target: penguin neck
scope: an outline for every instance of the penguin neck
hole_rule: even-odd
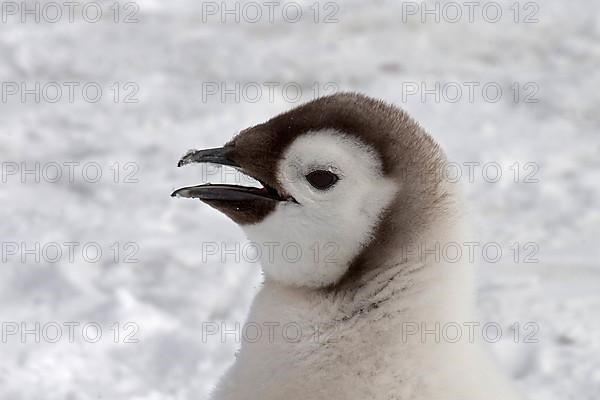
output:
[[[349,275],[337,286],[324,289],[296,288],[282,285],[273,281],[267,280],[255,302],[256,306],[267,304],[270,311],[280,310],[283,315],[288,316],[290,307],[307,321],[343,323],[354,320],[379,320],[382,314],[396,315],[400,318],[420,323],[465,320],[472,316],[473,280],[472,265],[463,258],[455,263],[444,262],[442,250],[447,243],[464,243],[465,229],[457,223],[455,218],[446,217],[439,220],[426,231],[407,239],[389,240],[367,249],[352,268],[362,272]],[[399,245],[399,240],[405,244]]]
[[[388,303],[419,320],[448,320],[471,317],[474,296],[473,263],[466,254],[468,250],[464,245],[469,233],[468,223],[459,205],[462,204],[461,194],[454,187],[444,186],[439,189],[444,195],[433,197],[438,200],[429,204],[416,202],[394,204],[377,231],[374,239],[353,262],[348,273],[333,291],[350,300],[345,308],[353,308],[375,310],[374,317],[381,303]],[[449,246],[462,252],[460,257],[451,260],[446,254]],[[422,217],[413,218],[414,214]]]

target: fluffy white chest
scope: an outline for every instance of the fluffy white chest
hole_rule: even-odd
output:
[[[393,335],[383,329],[384,321],[371,321],[359,314],[359,310],[349,310],[346,316],[341,313],[335,299],[319,298],[298,298],[292,293],[285,294],[294,306],[284,307],[270,298],[273,291],[267,287],[257,297],[247,323],[261,326],[262,336],[258,341],[251,337],[252,342],[245,340],[235,365],[222,380],[215,399],[311,399],[390,398],[376,395],[376,391],[390,392],[394,382],[393,376],[386,376],[390,366],[389,351]],[[373,336],[377,336],[383,347],[373,348]],[[274,289],[281,292],[286,290]]]
[[[439,311],[434,309],[439,302],[440,288],[430,282],[431,293],[422,290],[419,280],[427,278],[428,271],[424,270],[411,276],[397,275],[390,284],[364,288],[361,293],[351,295],[308,295],[305,290],[285,288],[268,282],[255,299],[247,323],[261,325],[262,337],[243,338],[242,348],[233,367],[222,379],[212,398],[216,400],[260,399],[319,399],[344,400],[355,399],[396,400],[515,400],[509,388],[496,374],[493,366],[486,358],[477,343],[438,343],[434,340],[421,341],[420,336],[408,337],[405,332],[407,324],[422,323],[433,324],[445,310]]]

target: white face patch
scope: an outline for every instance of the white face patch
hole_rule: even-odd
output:
[[[390,203],[398,189],[397,183],[383,176],[381,161],[375,151],[357,139],[334,130],[324,130],[305,134],[297,138],[286,150],[277,170],[278,180],[284,190],[296,199],[299,204],[284,201],[268,216],[258,224],[242,226],[249,238],[262,249],[261,262],[264,272],[269,278],[282,283],[297,286],[322,287],[335,283],[344,275],[353,259],[369,241],[383,211]],[[305,176],[315,171],[327,171],[336,175],[340,179],[327,189],[319,189],[313,186]]]

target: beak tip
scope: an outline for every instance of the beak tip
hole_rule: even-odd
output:
[[[193,150],[188,150],[180,159],[177,164],[177,167],[182,167],[194,161],[194,155],[198,153],[200,151],[196,150],[192,149]]]
[[[237,164],[228,157],[228,148],[224,147],[220,148],[215,148],[203,150],[190,150],[179,159],[177,166],[182,167],[192,163],[209,163],[237,167]]]

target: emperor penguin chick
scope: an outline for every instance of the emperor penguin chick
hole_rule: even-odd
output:
[[[260,182],[263,188],[221,184],[192,186],[175,191],[172,196],[197,198],[225,214],[242,227],[249,240],[262,247],[260,260],[265,280],[251,307],[246,324],[261,327],[262,334],[243,338],[236,362],[220,381],[211,397],[215,400],[514,400],[518,397],[488,357],[483,345],[463,332],[462,337],[440,338],[439,326],[460,326],[464,331],[476,318],[473,312],[472,266],[468,259],[450,263],[430,253],[432,249],[443,248],[446,243],[464,243],[459,196],[453,185],[437,177],[447,159],[435,141],[408,115],[396,107],[359,94],[342,93],[309,102],[260,124],[242,131],[223,147],[190,152],[181,159],[178,166],[194,163],[213,163],[235,167]]]

